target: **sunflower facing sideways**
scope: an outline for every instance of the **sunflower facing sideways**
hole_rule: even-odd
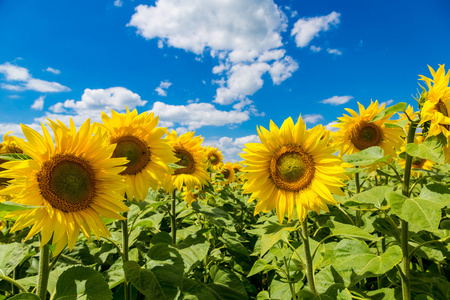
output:
[[[208,184],[210,177],[207,171],[206,157],[201,144],[203,140],[200,136],[194,137],[195,132],[187,132],[179,136],[173,129],[172,132],[167,134],[166,139],[173,148],[177,160],[176,164],[181,167],[176,169],[172,175],[165,175],[162,186],[168,193],[172,193],[175,188],[182,192],[184,186],[188,191],[197,186],[201,189],[204,186]]]
[[[100,215],[114,219],[124,219],[119,213],[127,211],[128,207],[122,202],[125,185],[124,178],[118,174],[124,170],[125,158],[110,158],[114,150],[114,145],[110,145],[106,135],[90,124],[90,120],[85,121],[77,132],[75,125],[71,119],[70,129],[60,122],[49,121],[54,134],[54,142],[46,127],[42,124],[43,136],[29,127],[22,125],[22,129],[27,141],[12,137],[25,154],[31,157],[31,160],[14,161],[6,162],[1,166],[7,170],[0,172],[0,177],[7,178],[12,178],[8,187],[0,191],[1,195],[13,195],[13,201],[21,204],[38,207],[32,209],[11,212],[6,218],[18,216],[11,231],[16,231],[32,225],[26,240],[41,231],[41,247],[46,244],[52,239],[52,245],[56,244],[54,255],[62,251],[66,245],[72,250],[78,238],[80,229],[89,241],[92,231],[97,238],[109,236],[109,232]]]
[[[379,107],[378,101],[372,102],[366,110],[362,104],[358,103],[359,109],[359,114],[351,109],[345,108],[351,114],[338,118],[340,122],[331,126],[335,127],[340,129],[333,134],[333,143],[339,150],[339,156],[355,153],[373,146],[380,146],[384,151],[384,155],[390,154],[392,158],[396,156],[396,150],[401,148],[403,141],[401,137],[405,135],[400,127],[387,127],[385,123],[395,123],[396,121],[389,120],[394,113],[388,114],[381,118],[374,121],[374,117],[384,109],[384,104]]]
[[[163,137],[166,132],[165,128],[157,127],[159,118],[154,116],[153,112],[149,113],[145,112],[138,115],[136,108],[131,113],[127,107],[126,113],[120,114],[111,109],[111,119],[106,113],[102,112],[103,127],[108,131],[111,144],[116,146],[112,157],[126,157],[129,161],[126,166],[126,169],[121,173],[125,178],[127,186],[126,194],[128,199],[134,199],[144,201],[147,196],[149,187],[157,191],[159,183],[166,174],[170,174],[174,171],[166,164],[173,163],[179,160],[173,154],[173,149]]]
[[[280,129],[271,121],[269,131],[262,127],[258,127],[258,133],[261,143],[249,143],[245,145],[244,154],[240,154],[244,160],[243,177],[248,180],[243,186],[244,193],[252,193],[249,202],[258,199],[255,210],[255,214],[275,209],[280,223],[282,223],[286,213],[291,221],[295,206],[301,223],[306,217],[308,210],[315,210],[318,214],[322,210],[328,211],[327,203],[336,204],[332,194],[345,195],[340,188],[345,185],[342,180],[346,179],[345,171],[341,166],[341,159],[333,155],[334,150],[327,146],[327,139],[321,139],[325,129],[317,126],[307,131],[301,115],[295,125],[291,118],[286,119]]]
[[[206,157],[209,163],[212,170],[214,171],[218,171],[223,163],[223,156],[221,152],[222,151],[219,151],[217,147],[206,146],[208,147],[204,148],[205,150]]]
[[[445,136],[449,136],[450,126],[450,89],[449,85],[450,71],[445,74],[444,65],[440,65],[439,69],[435,72],[430,66],[429,68],[432,75],[433,79],[428,78],[420,74],[420,79],[426,82],[428,89],[425,101],[421,110],[421,124],[430,121],[430,127],[428,133],[429,136],[433,136],[438,135],[442,132]]]

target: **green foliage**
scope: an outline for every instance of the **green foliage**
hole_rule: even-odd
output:
[[[410,143],[405,145],[406,152],[410,155],[414,157],[418,157],[423,159],[427,159],[437,163],[442,164],[445,162],[445,157],[442,148],[446,145],[447,141],[446,137],[442,134],[435,136],[427,137],[423,143],[419,144]]]
[[[390,155],[384,156],[384,152],[382,148],[377,146],[373,146],[359,152],[351,154],[344,155],[342,158],[344,161],[355,166],[365,166],[377,163],[386,162],[389,156]]]

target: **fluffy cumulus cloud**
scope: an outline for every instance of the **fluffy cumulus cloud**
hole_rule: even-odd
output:
[[[380,107],[382,105],[388,106],[391,105],[394,101],[395,100],[392,99],[382,102],[379,103]]]
[[[213,146],[218,147],[224,156],[225,161],[229,161],[231,162],[238,161],[242,161],[242,159],[239,155],[239,153],[243,153],[243,149],[245,148],[245,144],[250,143],[260,143],[260,138],[256,135],[250,135],[248,136],[240,137],[236,138],[226,137],[222,137],[217,140],[205,140],[203,144]]]
[[[45,96],[39,96],[41,97],[37,98],[31,106],[31,108],[37,110],[41,110],[43,109]]]
[[[304,114],[306,115],[302,115],[302,117],[305,123],[314,124],[315,124],[319,121],[323,119],[323,116],[320,114]]]
[[[320,103],[327,104],[335,105],[340,105],[344,104],[348,102],[355,97],[351,96],[334,96],[330,98],[329,98],[319,101]]]
[[[251,112],[247,110],[242,111],[237,109],[229,111],[218,110],[211,103],[191,103],[187,105],[170,105],[158,101],[153,104],[152,111],[159,116],[162,126],[165,126],[173,128],[177,126],[187,128],[187,130],[195,130],[204,126],[220,126],[238,124],[248,120]]]
[[[33,78],[28,69],[7,62],[0,65],[0,71],[4,76],[7,83],[3,82],[0,84],[1,88],[14,91],[20,91],[31,90],[41,92],[61,92],[70,91],[69,88],[56,82],[52,82],[39,79]]]
[[[162,80],[160,84],[155,90],[159,96],[167,96],[167,89],[173,84],[167,80],[163,81]]]
[[[290,77],[294,71],[298,69],[298,64],[281,49],[283,45],[280,33],[286,30],[287,24],[287,17],[272,0],[249,0],[245,1],[237,0],[220,1],[200,0],[189,1],[177,0],[157,0],[154,6],[140,5],[136,7],[136,12],[132,17],[128,25],[137,27],[137,33],[147,39],[158,38],[158,47],[171,46],[202,55],[205,51],[218,60],[218,65],[213,68],[213,73],[225,75],[220,80],[214,81],[219,83],[214,102],[225,105],[240,101],[244,101],[262,87],[264,83],[262,78],[264,74],[269,73],[274,84],[278,84]],[[237,81],[244,78],[242,82]]]
[[[315,37],[319,36],[319,32],[323,31],[327,31],[330,29],[330,25],[334,26],[340,23],[340,13],[334,12],[328,14],[330,15],[308,18],[304,18],[300,19],[295,23],[293,28],[291,32],[291,36],[294,36],[296,41],[297,47],[304,47],[308,45],[313,39]]]

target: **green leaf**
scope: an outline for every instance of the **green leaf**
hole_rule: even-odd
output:
[[[419,196],[419,198],[431,201],[436,203],[440,203],[442,207],[446,206],[450,206],[450,189],[447,187],[443,185],[437,183],[433,183],[424,187],[421,192]]]
[[[183,296],[183,300],[210,300],[215,299],[215,297],[213,293],[208,286],[201,282],[200,281],[188,278],[184,277],[186,278],[183,278],[183,288],[182,292]]]
[[[442,149],[446,145],[447,141],[443,134],[439,134],[441,135],[435,136],[427,137],[423,143],[419,144],[409,143],[405,145],[406,152],[410,155],[414,157],[418,157],[423,159],[427,159],[437,163],[441,164],[445,163],[445,158],[444,153]]]
[[[359,238],[372,241],[376,241],[381,240],[381,237],[376,237],[356,226],[342,223],[335,221],[328,220],[327,225],[330,229],[333,235],[345,236],[350,237]]]
[[[385,196],[388,191],[392,191],[392,188],[387,186],[378,186],[371,189],[355,195],[351,198],[351,200],[359,203],[370,204],[371,204],[377,208],[380,209],[385,198]]]
[[[256,300],[269,300],[271,299],[269,294],[268,291],[263,291],[259,292],[256,298]]]
[[[402,219],[408,222],[414,226],[413,230],[420,231],[420,230],[433,231],[437,231],[441,217],[441,211],[442,203],[438,203],[426,199],[416,198],[408,198],[401,194],[394,192],[387,192],[387,199],[392,209],[392,212]]]
[[[401,102],[399,103],[398,103],[389,107],[387,107],[380,112],[376,115],[374,117],[372,120],[373,121],[379,120],[385,117],[388,117],[399,111],[403,111],[406,109],[407,105],[407,103]]]
[[[179,250],[184,262],[185,266],[185,272],[188,273],[195,268],[198,264],[204,260],[208,253],[210,246],[210,244],[206,238],[201,234],[196,234],[189,235],[189,236],[177,245],[180,250]]]
[[[29,251],[29,247],[25,244],[21,243],[13,243],[7,244],[0,245],[0,275],[8,276],[21,262],[27,255]]]
[[[384,151],[381,147],[375,146],[373,146],[359,152],[351,154],[344,155],[342,158],[344,161],[355,166],[364,166],[372,164],[381,162],[385,162],[389,156],[390,155],[384,156]]]
[[[219,208],[210,206],[199,201],[194,201],[192,204],[192,208],[196,211],[205,215],[206,216],[210,217],[212,222],[217,226],[220,227],[229,227],[233,228],[234,226],[233,220],[229,214],[223,210]]]
[[[331,298],[329,299],[342,300],[352,300],[352,296],[350,292],[345,286],[345,285],[341,283],[337,283],[332,285],[321,295],[316,299],[325,299],[321,297],[323,296],[327,296]]]
[[[261,239],[261,248],[260,257],[264,256],[267,251],[280,240],[286,240],[290,232],[297,230],[299,224],[298,220],[293,221],[287,224],[280,224],[276,222],[272,222],[269,220],[263,225],[264,232]]]
[[[112,294],[105,279],[102,274],[88,267],[80,266],[75,266],[64,271],[59,278],[56,285],[56,292],[53,300],[62,299],[66,300],[71,299],[77,299],[81,295],[86,295],[87,299],[107,300],[112,299]]]
[[[7,299],[12,300],[40,300],[40,299],[36,294],[30,293],[21,293]]]
[[[383,288],[381,289],[367,292],[366,295],[367,298],[373,300],[388,300],[395,299],[395,296],[394,289],[387,288]]]
[[[40,207],[36,206],[30,206],[16,203],[7,201],[0,203],[0,219],[4,218],[5,216],[11,212],[16,211],[22,210],[26,210],[38,208]]]
[[[238,276],[231,271],[227,269],[216,266],[218,265],[213,265],[210,269],[210,275],[214,283],[208,285],[209,289],[210,289],[217,299],[232,300],[243,300],[248,298],[244,285]]]
[[[247,277],[250,277],[254,275],[259,273],[264,272],[264,273],[270,271],[270,270],[279,269],[279,267],[268,264],[266,260],[264,259],[258,259],[253,265]]]
[[[6,160],[9,161],[26,160],[30,160],[31,158],[31,157],[25,154],[21,153],[6,153],[0,155],[0,159]]]
[[[232,232],[230,233],[224,233],[222,237],[219,238],[220,241],[224,243],[228,251],[232,253],[236,253],[242,256],[244,256],[248,258],[250,254],[247,248],[243,246],[242,242],[246,241],[239,235],[236,233]]]

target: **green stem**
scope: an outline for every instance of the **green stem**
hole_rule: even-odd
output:
[[[12,284],[17,287],[23,292],[27,293],[28,291],[19,283],[13,279],[7,276],[0,275],[0,280],[4,280]]]
[[[125,262],[129,261],[129,240],[128,223],[127,212],[123,212],[123,217],[126,219],[121,221],[122,229],[122,252],[123,262],[125,265]],[[125,275],[124,282],[124,299],[127,300],[131,300],[131,285],[126,276]]]
[[[402,278],[402,290],[403,300],[411,300],[410,280],[410,260],[409,251],[408,222],[401,220],[401,245],[403,257],[402,260],[402,271],[404,276]],[[411,174],[412,156],[406,153],[404,174],[402,190],[402,194],[407,197],[411,196],[410,195],[410,188],[409,186]],[[407,144],[414,143],[415,131],[416,131],[417,123],[411,122],[409,128],[407,138]]]
[[[359,194],[360,192],[360,187],[361,189],[360,182],[359,173],[355,173],[355,184],[356,194]],[[358,205],[356,212],[356,226],[359,227],[360,227],[361,223],[361,213],[359,209],[360,208]]]
[[[305,257],[306,275],[308,283],[310,290],[314,295],[318,295],[315,284],[315,281],[313,267],[313,263],[310,249],[309,240],[308,227],[307,223],[307,219],[305,219],[302,223],[302,238],[304,245],[305,253]]]
[[[48,244],[46,244],[41,248],[40,252],[39,269],[38,279],[37,290],[37,295],[38,295],[40,299],[45,300],[46,298],[48,282],[50,270],[49,265],[49,248]]]
[[[286,275],[288,280],[291,293],[292,297],[293,300],[296,300],[295,286],[294,286],[293,282],[291,282],[290,274],[289,270],[289,266],[287,262],[285,255],[283,258],[286,269]]]
[[[170,215],[171,219],[171,225],[172,241],[175,246],[176,242],[176,233],[177,229],[176,218],[176,191],[175,188],[172,194],[171,213]]]

